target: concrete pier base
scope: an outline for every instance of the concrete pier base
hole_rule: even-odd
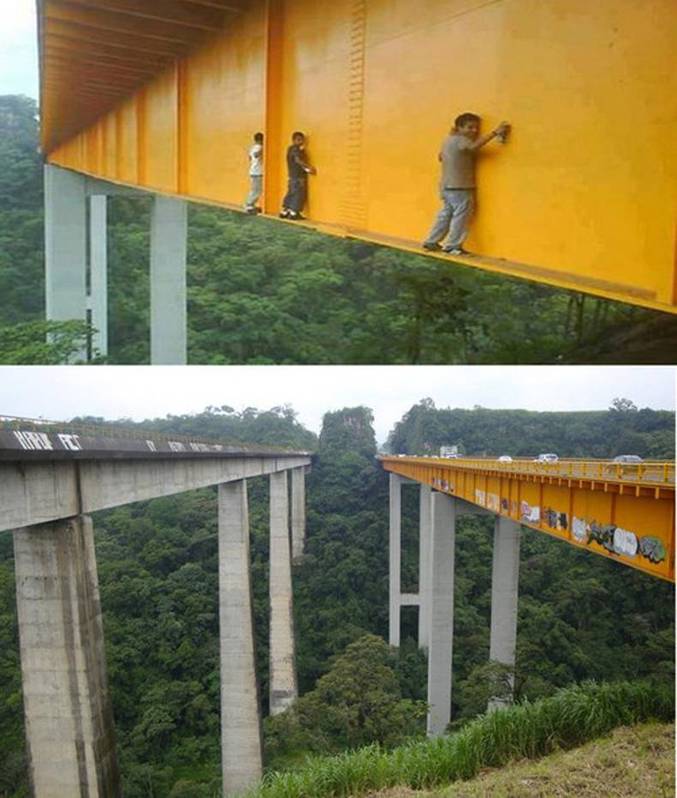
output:
[[[185,201],[158,195],[154,198],[151,222],[150,284],[151,306],[151,364],[182,365],[187,362],[186,258],[187,238],[187,206]]]
[[[292,560],[297,561],[301,560],[304,553],[306,529],[305,484],[305,468],[302,467],[291,470],[291,515],[292,537]]]
[[[295,665],[295,657],[289,523],[288,483],[286,471],[270,475],[270,679],[270,714],[275,715],[285,710],[297,697],[297,683]]]
[[[221,670],[221,736],[223,791],[225,796],[245,790],[258,782],[262,774],[262,743],[258,689],[255,666],[252,599],[251,593],[249,527],[246,480],[221,484],[218,489],[219,537],[220,664]]]
[[[427,649],[430,631],[430,616],[431,584],[432,576],[431,572],[432,564],[430,556],[431,546],[431,498],[432,490],[430,486],[421,483],[419,499],[419,607],[418,640],[419,648]]]
[[[454,573],[456,508],[454,498],[433,491],[431,506],[431,563],[432,587],[430,599],[430,626],[428,668],[428,701],[427,736],[434,737],[443,734],[451,718],[453,622],[454,616]]]
[[[492,572],[492,589],[490,651],[490,660],[503,664],[514,671],[516,647],[521,526],[511,519],[498,516],[495,521]],[[513,696],[494,696],[489,700],[488,707],[490,711],[510,704]],[[514,686],[514,679],[510,677],[511,693]]]
[[[82,796],[89,798],[118,798],[121,794],[112,711],[107,685],[104,644],[92,524],[90,517],[81,516],[63,521],[20,529],[14,532],[17,599],[26,733],[31,790],[35,798],[58,798]]]

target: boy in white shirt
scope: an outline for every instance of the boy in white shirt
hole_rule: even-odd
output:
[[[263,146],[264,138],[263,133],[258,132],[254,136],[254,143],[249,152],[249,156],[250,166],[249,170],[250,182],[250,190],[245,203],[245,211],[249,214],[254,215],[261,212],[261,208],[256,205],[263,191]]]

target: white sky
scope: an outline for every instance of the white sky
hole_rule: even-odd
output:
[[[206,406],[230,405],[238,411],[250,406],[263,410],[291,403],[305,427],[319,433],[323,413],[348,406],[365,405],[374,409],[377,440],[382,443],[393,426],[411,406],[423,398],[431,397],[439,407],[523,408],[533,410],[581,410],[606,409],[615,397],[629,398],[639,407],[675,410],[675,368],[628,366],[537,366],[533,367],[463,366],[305,366],[140,367],[136,366],[76,367],[0,366],[0,414],[61,420],[83,415],[140,420],[202,411]]]
[[[37,100],[38,94],[38,66],[35,0],[0,0],[0,10],[3,20],[0,24],[0,95],[11,94],[25,94]]]

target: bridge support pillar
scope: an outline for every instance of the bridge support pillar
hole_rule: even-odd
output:
[[[108,355],[108,308],[107,265],[107,197],[103,195],[94,195],[90,197],[89,218],[89,244],[91,324],[96,331],[93,336],[92,343],[94,348],[103,356]]]
[[[243,791],[257,783],[262,776],[262,748],[259,701],[254,652],[253,612],[251,589],[248,504],[246,479],[218,485],[219,544],[220,665],[221,675],[221,738],[223,789],[224,795]]]
[[[430,621],[428,665],[428,689],[427,702],[429,706],[427,721],[427,735],[433,737],[443,734],[451,718],[451,680],[454,606],[454,573],[456,502],[453,498],[433,491],[431,505],[431,542],[430,549],[431,571]]]
[[[151,364],[180,365],[187,363],[186,259],[187,239],[187,205],[185,201],[156,195],[154,199],[151,220],[150,286],[151,316]]]
[[[401,487],[403,480],[399,475],[390,472],[389,479],[389,646],[400,647],[400,600],[401,578]]]
[[[293,615],[293,604],[289,526],[288,480],[286,471],[270,474],[270,678],[270,715],[279,714],[294,702],[297,696],[297,682],[296,678]]]
[[[490,698],[488,705],[489,712],[511,703],[514,684],[514,673],[516,645],[520,548],[521,526],[510,518],[497,516],[495,522],[492,573],[492,592],[490,646],[490,660],[506,666],[511,670],[509,677],[509,690],[503,690],[502,694]]]
[[[429,485],[421,483],[419,499],[419,611],[418,640],[419,648],[427,649],[429,643],[430,625],[431,576],[432,563],[430,558],[431,544],[431,512],[432,490]]]
[[[118,798],[121,794],[115,747],[115,736],[112,711],[107,684],[104,644],[92,524],[90,517],[77,517],[14,531],[14,544],[22,678],[31,793],[38,798],[87,795],[91,798]]]
[[[84,175],[52,165],[47,164],[44,170],[46,319],[50,321],[87,320],[87,283],[86,179]],[[86,359],[85,351],[76,355],[76,359]]]
[[[305,485],[305,467],[291,469],[291,514],[292,536],[292,561],[299,561],[303,556],[304,552],[306,528]]]

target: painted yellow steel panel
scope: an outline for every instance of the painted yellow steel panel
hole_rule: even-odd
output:
[[[148,86],[142,94],[137,111],[140,118],[139,125],[143,131],[138,140],[139,150],[139,159],[142,164],[139,179],[141,185],[171,193],[178,193],[178,92],[177,69],[175,66]]]
[[[187,62],[186,89],[188,93],[187,136],[188,161],[186,175],[188,193],[193,196],[242,205],[248,190],[248,152],[255,132],[264,131],[265,79],[265,46],[266,22],[263,4],[258,4],[239,17],[226,34],[198,52]]]
[[[385,469],[430,486],[437,490],[471,502],[496,514],[510,517],[526,526],[658,577],[674,581],[675,532],[674,493],[674,463],[646,463],[639,469],[619,469],[608,461],[561,461],[554,465],[519,460],[507,463],[475,458],[443,459],[387,456],[380,458]],[[575,472],[581,477],[571,479],[568,475]]]
[[[267,212],[276,213],[287,183],[284,155],[292,130],[304,130],[318,175],[310,179],[309,217],[332,231],[414,248],[427,233],[437,209],[438,148],[455,115],[469,109],[482,115],[487,129],[506,117],[514,126],[508,145],[489,144],[479,158],[479,212],[467,246],[486,257],[475,261],[480,266],[663,309],[677,310],[675,219],[677,215],[677,155],[672,133],[677,115],[677,57],[673,42],[677,11],[674,0],[647,0],[643,3],[609,0],[449,0],[337,0],[329,5],[303,0],[254,0],[217,36],[148,84],[135,98],[136,143],[128,109],[116,126],[96,124],[85,135],[84,164],[69,145],[50,153],[52,162],[109,177],[113,159],[118,180],[239,206],[247,185],[246,151],[256,128],[267,134]],[[133,176],[134,149],[138,151],[137,177]]]

